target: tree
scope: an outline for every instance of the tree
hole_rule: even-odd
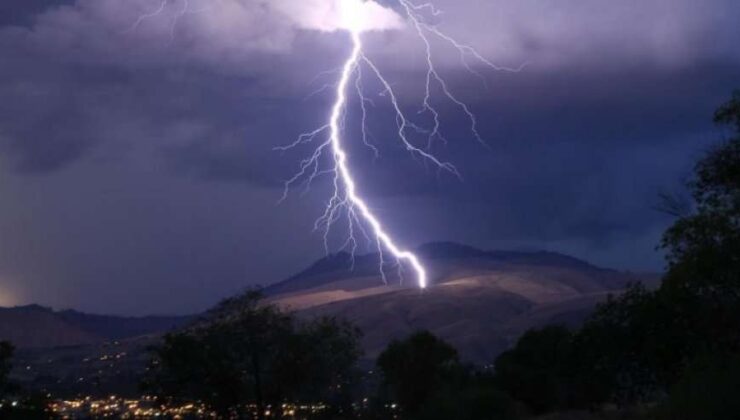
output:
[[[24,396],[17,395],[18,399],[14,399],[16,404],[3,404],[0,408],[0,417],[4,420],[46,420],[56,418],[49,410],[50,401],[47,395],[38,393]]]
[[[732,99],[715,113],[715,123],[734,126],[735,130],[732,138],[712,150],[696,165],[694,179],[688,184],[695,204],[695,212],[676,221],[666,232],[661,245],[668,253],[669,270],[664,283],[666,288],[682,290],[708,302],[721,306],[727,303],[734,304],[740,300],[740,91],[734,94]]]
[[[473,381],[458,387],[451,387],[447,386],[434,393],[432,397],[420,408],[417,418],[427,420],[446,420],[450,419],[463,420],[515,420],[524,418],[522,407],[504,392],[493,385],[477,381]]]
[[[271,383],[278,387],[272,395],[284,395],[298,401],[321,401],[329,403],[331,410],[340,412],[351,410],[351,390],[359,378],[355,365],[362,353],[359,344],[360,331],[349,322],[333,317],[322,317],[300,325],[294,333],[282,336],[283,344],[276,346],[277,352],[274,357]]]
[[[14,352],[14,348],[12,344],[6,341],[0,341],[0,397],[3,397],[12,388],[8,378],[10,372],[12,367],[11,360]]]
[[[243,296],[224,301],[205,318],[185,330],[167,335],[161,345],[152,349],[153,357],[145,388],[162,397],[193,401],[203,401],[222,416],[243,415],[241,408],[248,403],[256,403],[258,419],[264,413],[267,403],[276,406],[289,400],[329,398],[350,381],[352,370],[359,356],[358,331],[348,323],[332,318],[324,318],[304,323],[272,306],[262,303],[260,293],[249,292]]]
[[[740,371],[740,234],[740,90],[715,112],[715,122],[732,130],[730,138],[712,150],[696,165],[694,179],[688,184],[695,206],[694,212],[677,220],[664,235],[662,245],[668,254],[668,271],[657,294],[660,299],[671,304],[672,331],[678,344],[662,367],[678,373],[669,384],[672,389],[666,406],[667,418],[736,418],[740,408],[735,397],[740,390],[740,383],[737,379]]]
[[[735,401],[727,396],[738,392],[735,372],[740,351],[740,92],[736,92],[731,100],[719,108],[715,115],[715,123],[731,127],[731,138],[712,150],[696,165],[694,178],[688,184],[693,203],[689,212],[674,211],[679,218],[664,234],[661,245],[667,252],[668,270],[659,289],[650,291],[638,284],[630,286],[625,292],[599,305],[580,330],[572,334],[563,328],[551,327],[526,333],[513,349],[501,355],[496,362],[496,378],[503,389],[538,413],[567,408],[593,408],[610,401],[621,405],[657,401],[670,393],[666,408],[669,418],[704,418],[703,413],[716,413],[716,419],[727,413],[737,413]]]
[[[740,411],[740,365],[740,355],[728,358],[714,355],[704,355],[696,360],[686,371],[682,378],[672,389],[668,398],[658,410],[658,418],[669,420],[689,420],[705,418],[715,420],[736,420]]]
[[[663,237],[662,246],[667,252],[669,267],[660,293],[669,294],[677,301],[685,304],[685,314],[692,329],[687,332],[696,336],[696,342],[702,344],[702,352],[705,344],[716,349],[740,350],[740,92],[735,92],[731,100],[719,108],[715,115],[715,123],[731,127],[733,131],[731,138],[712,150],[696,166],[694,179],[688,184],[695,204],[695,212],[679,219],[668,230]]]
[[[378,358],[377,364],[382,372],[385,383],[390,389],[397,403],[410,415],[415,415],[426,401],[443,385],[445,377],[449,376],[460,365],[456,349],[427,331],[420,331],[403,340],[391,342]]]
[[[715,115],[715,122],[733,129],[732,137],[713,149],[697,163],[693,179],[687,185],[693,201],[693,210],[679,218],[664,234],[661,245],[667,252],[668,269],[660,288],[653,292],[635,285],[624,294],[599,306],[578,334],[576,340],[583,350],[581,359],[592,377],[599,377],[601,382],[609,385],[612,400],[619,402],[649,400],[669,390],[681,377],[686,367],[702,354],[713,353],[733,354],[740,351],[740,92],[736,92],[731,100],[719,108]]]
[[[650,401],[658,395],[677,360],[676,354],[683,353],[676,345],[677,341],[672,308],[652,292],[635,283],[623,293],[599,305],[579,331],[572,332],[563,327],[551,326],[526,332],[519,340],[514,348],[501,354],[495,362],[497,383],[503,390],[538,414],[567,409],[595,409],[610,401],[622,405],[640,401]]]
[[[640,284],[632,284],[620,296],[610,296],[607,301],[599,305],[578,332],[574,335],[571,359],[573,408],[585,408],[597,406],[606,402],[625,404],[652,399],[659,392],[660,386],[672,372],[678,354],[682,353],[680,346],[682,338],[675,333],[676,321],[673,308],[654,292],[648,290]]]
[[[732,98],[727,102],[719,107],[715,113],[714,119],[715,123],[732,126],[733,124],[735,130],[740,134],[740,91],[736,91],[732,93]]]
[[[495,362],[495,380],[500,387],[515,399],[524,403],[536,414],[548,412],[558,408],[566,407],[569,396],[568,362],[572,349],[573,334],[566,327],[554,326],[550,326],[537,330],[527,331],[518,341],[514,348],[499,355]]]

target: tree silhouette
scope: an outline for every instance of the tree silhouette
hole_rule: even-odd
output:
[[[11,360],[14,352],[14,348],[12,344],[6,341],[0,341],[0,397],[4,396],[12,388],[8,378],[10,372],[12,367]]]
[[[695,345],[690,349],[695,352],[708,351],[740,351],[740,92],[735,92],[731,100],[719,108],[715,115],[715,122],[732,130],[730,138],[712,150],[696,165],[694,178],[689,185],[696,209],[694,213],[680,219],[665,233],[662,244],[668,252],[669,269],[660,292],[671,296],[676,303],[682,305],[686,334],[693,334]]]
[[[570,407],[597,407],[606,402],[625,404],[657,401],[670,393],[665,409],[670,418],[704,418],[700,413],[718,413],[716,418],[737,418],[737,411],[730,417],[721,417],[735,408],[734,399],[726,396],[738,393],[736,374],[728,375],[726,371],[735,371],[740,350],[740,92],[736,92],[730,101],[720,107],[715,114],[715,122],[730,129],[730,137],[707,153],[696,165],[693,179],[687,184],[692,198],[691,212],[675,212],[681,215],[664,234],[661,245],[667,252],[668,270],[659,289],[651,291],[634,284],[626,292],[599,305],[580,330],[571,335],[565,329],[551,328],[525,333],[514,349],[501,355],[496,363],[496,376],[501,386],[513,397],[540,413]]]
[[[496,383],[504,390],[514,396],[520,401],[524,403],[536,414],[543,413],[567,406],[569,395],[569,359],[572,349],[573,334],[567,328],[556,326],[549,326],[538,330],[530,330],[521,337],[514,348],[501,354],[495,361],[495,375]]]
[[[417,412],[425,401],[438,389],[446,376],[459,365],[458,355],[456,349],[427,331],[420,331],[401,341],[392,341],[379,357],[377,363],[383,374],[385,382],[390,388],[395,399],[407,413],[413,414]]]
[[[224,301],[205,318],[183,331],[167,335],[161,345],[152,349],[153,356],[149,376],[143,386],[160,397],[191,401],[199,399],[223,416],[256,417],[261,418],[268,404],[278,408],[284,401],[291,401],[327,399],[346,389],[352,378],[352,370],[359,356],[358,331],[348,323],[331,318],[324,318],[304,323],[270,305],[262,303],[260,293],[249,292],[243,296]],[[254,413],[245,412],[244,405],[251,403],[257,405]]]
[[[659,410],[657,417],[661,420],[692,420],[696,419],[733,420],[737,419],[740,412],[740,399],[737,398],[740,391],[740,355],[729,357],[716,357],[716,355],[710,355],[696,359],[689,367],[679,382],[673,387],[667,400]]]

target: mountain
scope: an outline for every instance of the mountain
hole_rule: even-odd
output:
[[[448,242],[436,242],[423,245],[416,250],[417,255],[430,269],[431,283],[444,282],[449,276],[458,274],[459,270],[450,270],[450,266],[457,262],[466,264],[466,268],[472,270],[489,268],[496,265],[508,264],[517,265],[569,267],[586,271],[615,272],[596,267],[584,261],[562,254],[544,251],[530,252],[502,251],[483,251],[469,246]],[[378,253],[353,256],[346,252],[340,252],[320,259],[308,268],[285,280],[264,288],[265,294],[269,296],[297,292],[332,283],[339,279],[353,279],[377,276],[380,258]]]
[[[23,348],[67,346],[89,344],[93,343],[98,339],[95,335],[63,320],[50,309],[35,305],[7,308],[0,308],[0,340],[7,340],[13,343],[16,347]]]
[[[387,267],[388,284],[378,275],[379,259],[378,253],[356,256],[343,253],[328,256],[298,274],[265,289],[269,301],[306,318],[318,316],[340,316],[351,320],[364,331],[363,345],[367,359],[374,359],[391,340],[404,337],[418,329],[428,329],[456,346],[465,360],[480,363],[489,363],[501,352],[510,347],[523,332],[530,328],[552,323],[577,326],[589,315],[595,305],[612,293],[619,293],[631,282],[656,283],[657,276],[638,275],[599,267],[566,255],[543,251],[534,252],[484,251],[454,243],[444,242],[424,245],[416,251],[430,273],[430,286],[425,290],[416,289],[411,278],[400,283],[400,278],[391,267]]]
[[[27,388],[65,397],[80,395],[90,395],[105,396],[112,393],[134,396],[139,392],[138,384],[149,358],[146,348],[158,342],[162,334],[191,322],[194,317],[178,316],[123,317],[88,314],[71,310],[57,311],[37,305],[9,308],[0,308],[0,340],[10,340],[17,348],[13,362],[12,380]]]
[[[59,311],[36,305],[8,308],[0,308],[0,340],[10,340],[17,348],[43,348],[86,345],[145,335],[162,333],[178,327],[188,322],[192,317],[162,316],[136,317],[122,317],[88,314],[71,310]]]
[[[631,282],[643,282],[655,286],[659,276],[641,275],[602,268],[563,254],[541,251],[533,252],[487,251],[453,243],[441,242],[423,245],[416,251],[429,272],[430,282],[428,289],[419,290],[410,277],[401,282],[396,268],[386,263],[387,285],[378,273],[380,259],[377,254],[351,256],[345,253],[328,255],[292,277],[265,288],[266,300],[307,319],[319,316],[340,316],[354,322],[363,332],[364,362],[368,367],[391,340],[403,338],[419,329],[428,329],[456,347],[464,360],[480,364],[490,364],[498,354],[511,346],[526,329],[554,323],[577,327],[608,294],[620,293]],[[52,392],[56,395],[101,394],[110,393],[136,395],[136,384],[148,360],[147,347],[158,342],[159,334],[190,322],[194,317],[157,317],[129,318],[86,314],[74,311],[56,311],[38,306],[0,309],[0,339],[11,339],[18,347],[13,378],[30,388]]]
[[[124,317],[100,315],[93,315],[71,310],[57,312],[58,316],[67,323],[80,327],[84,330],[94,334],[107,340],[115,340],[164,332],[172,330],[185,324],[195,317],[189,316],[156,316],[134,317]]]

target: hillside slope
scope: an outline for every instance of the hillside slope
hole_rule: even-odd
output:
[[[87,314],[75,311],[57,311],[37,305],[9,308],[0,308],[0,339],[9,341],[19,348],[44,348],[87,345],[107,341],[152,334],[162,333],[187,323],[192,317],[122,317]]]
[[[640,276],[597,267],[580,260],[560,254],[545,252],[482,251],[448,242],[421,246],[419,253],[430,273],[431,286],[423,291],[417,289],[410,280],[401,285],[391,275],[389,284],[384,284],[378,273],[378,256],[373,254],[356,257],[354,264],[348,254],[337,254],[321,260],[302,272],[266,289],[267,300],[308,319],[318,316],[341,316],[353,321],[363,332],[362,344],[365,352],[365,363],[368,367],[391,340],[402,338],[419,329],[428,329],[454,345],[464,360],[489,365],[499,353],[510,347],[521,334],[529,328],[554,323],[577,326],[590,314],[594,306],[610,293],[619,293],[630,282],[641,281],[654,285],[658,276]],[[192,317],[123,318],[84,314],[72,311],[55,312],[46,308],[32,306],[22,308],[0,309],[0,339],[9,338],[20,346],[13,378],[32,388],[51,389],[60,396],[114,391],[135,395],[137,382],[148,358],[146,347],[159,341],[158,334],[191,321]]]
[[[526,329],[551,323],[575,326],[581,323],[597,303],[602,301],[611,293],[618,293],[633,281],[654,282],[654,276],[640,276],[597,267],[580,260],[560,254],[545,252],[480,251],[469,247],[448,243],[440,243],[423,246],[418,251],[430,271],[433,281],[429,288],[422,291],[415,288],[412,282],[385,285],[377,274],[377,255],[370,254],[356,258],[354,270],[349,269],[350,257],[342,254],[327,257],[303,272],[267,289],[268,300],[305,318],[320,316],[340,316],[355,322],[363,330],[363,345],[367,358],[374,359],[391,340],[401,338],[419,329],[428,329],[456,346],[465,360],[480,363],[490,363],[496,355],[511,346]]]
[[[52,311],[39,306],[32,305],[23,307],[7,308],[0,308],[0,339],[9,341],[19,348],[30,348],[79,345],[94,343],[99,340],[97,336],[61,319]]]

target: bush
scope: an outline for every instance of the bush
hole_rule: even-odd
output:
[[[257,417],[261,416],[266,405],[280,406],[284,401],[332,401],[335,406],[350,400],[342,397],[349,390],[356,361],[359,357],[359,331],[348,323],[332,318],[323,318],[308,323],[302,322],[270,305],[263,304],[258,293],[251,292],[244,296],[223,302],[203,320],[182,331],[168,334],[161,345],[151,349],[153,356],[144,388],[161,398],[185,401],[202,401],[222,416],[227,417],[240,412],[240,408],[249,403],[257,404]]]
[[[740,356],[711,355],[701,357],[688,368],[682,378],[672,389],[668,398],[659,409],[658,418],[668,420],[690,420],[701,419],[724,420],[737,420],[740,415]]]
[[[378,358],[377,363],[383,374],[385,385],[389,387],[394,398],[403,408],[407,413],[415,414],[434,392],[442,386],[445,377],[460,365],[456,349],[427,331],[420,331],[401,341],[392,341]]]

